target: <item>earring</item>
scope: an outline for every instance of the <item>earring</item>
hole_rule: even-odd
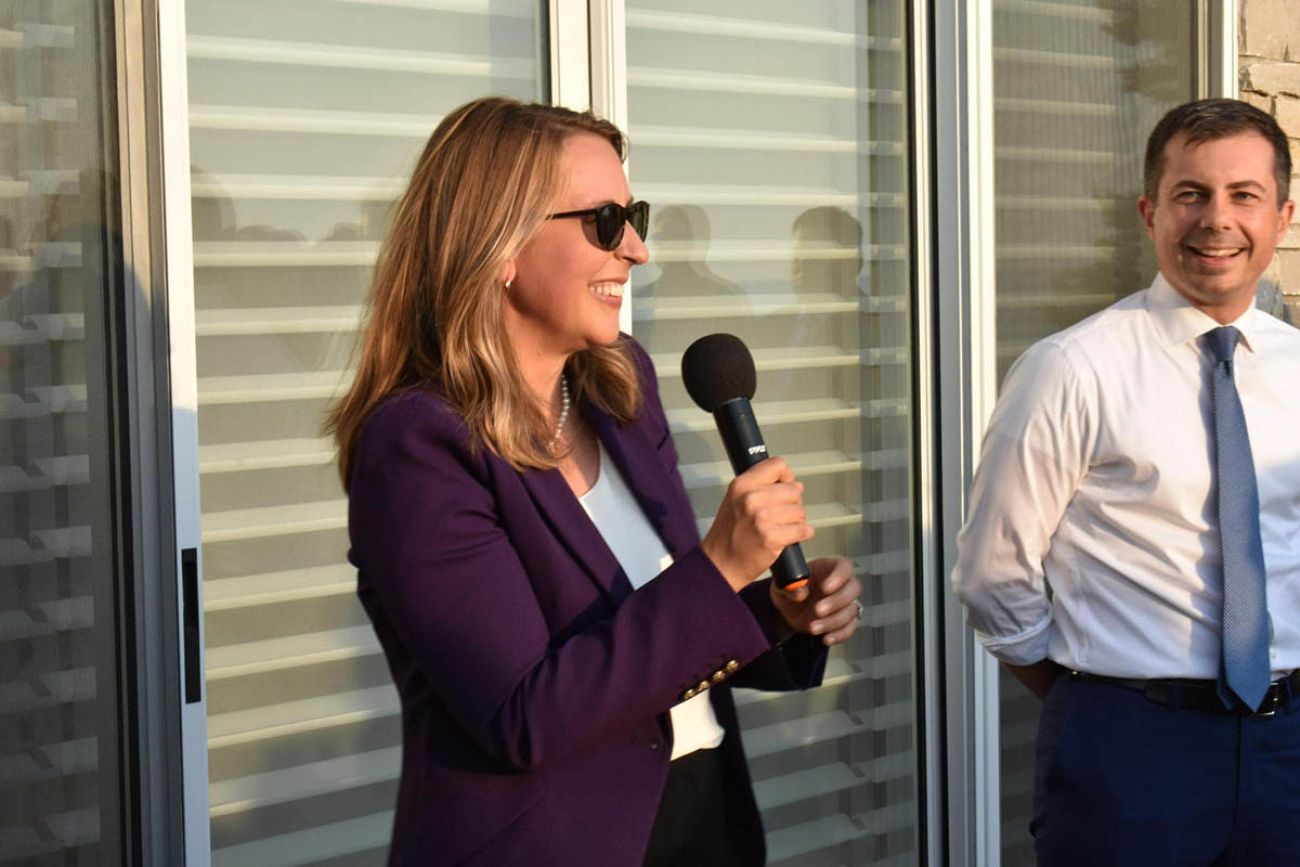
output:
[[[506,291],[510,291],[512,284],[513,280],[506,280],[504,283],[504,287]]]

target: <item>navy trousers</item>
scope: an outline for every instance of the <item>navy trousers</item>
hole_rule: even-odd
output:
[[[1300,698],[1270,718],[1250,718],[1160,706],[1122,686],[1059,676],[1048,693],[1040,722],[1036,755],[1033,834],[1040,867],[1084,865],[1099,867],[1184,867],[1263,867],[1300,865]]]

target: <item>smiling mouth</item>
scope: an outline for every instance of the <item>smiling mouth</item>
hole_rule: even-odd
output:
[[[1184,245],[1185,248],[1200,257],[1212,259],[1223,260],[1229,259],[1238,255],[1245,250],[1241,247],[1203,247],[1191,245]]]
[[[623,284],[613,283],[594,284],[591,288],[594,293],[600,296],[621,298],[624,292],[624,288]]]

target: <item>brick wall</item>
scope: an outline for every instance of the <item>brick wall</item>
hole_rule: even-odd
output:
[[[1300,0],[1237,0],[1240,16],[1239,45],[1240,96],[1273,115],[1289,136],[1294,169],[1300,169]],[[1279,287],[1290,310],[1292,322],[1300,322],[1300,212],[1280,247],[1276,259],[1267,275]],[[1300,201],[1300,174],[1293,173],[1291,196]]]

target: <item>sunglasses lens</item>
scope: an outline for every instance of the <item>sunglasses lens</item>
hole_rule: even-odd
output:
[[[630,222],[638,237],[644,240],[648,229],[649,205],[645,202],[634,202],[629,208],[613,203],[604,204],[595,210],[595,225],[598,244],[605,250],[612,251],[616,250],[622,242],[626,225]]]
[[[644,241],[647,235],[649,214],[649,203],[642,201],[632,203],[629,212],[629,219],[637,235]]]
[[[609,251],[615,250],[621,242],[626,221],[625,210],[619,205],[611,203],[598,207],[596,215],[596,228],[597,240],[602,248]]]

